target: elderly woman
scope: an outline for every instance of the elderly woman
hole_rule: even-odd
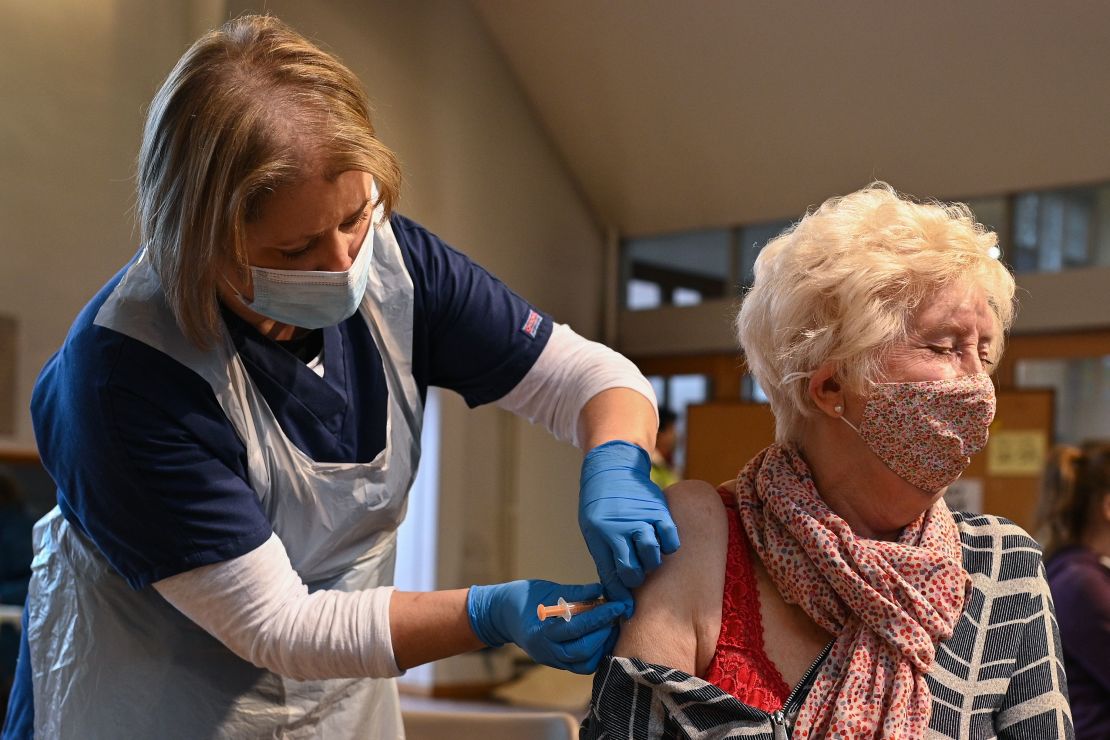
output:
[[[1040,534],[1045,550],[1047,577],[1055,600],[1077,736],[1081,740],[1110,738],[1110,442],[1089,442],[1081,447],[1059,446],[1052,452],[1046,467],[1043,491]]]
[[[685,546],[639,588],[637,611],[598,673],[583,736],[799,738],[1053,738],[1073,735],[1051,602],[1037,544],[1020,528],[997,517],[950,513],[941,496],[985,443],[996,405],[989,370],[997,360],[1012,313],[1014,281],[991,253],[997,237],[975,223],[966,207],[912,203],[881,183],[829,201],[765,247],[737,322],[749,368],[769,395],[776,420],[776,440],[719,489],[693,480],[669,488],[668,497]]]

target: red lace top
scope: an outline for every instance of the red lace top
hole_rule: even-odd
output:
[[[728,544],[720,632],[715,651],[703,678],[749,705],[767,712],[773,712],[781,708],[790,694],[790,688],[765,653],[757,587],[746,534],[740,521],[735,496],[732,491],[723,488],[718,490],[725,504],[728,521]]]

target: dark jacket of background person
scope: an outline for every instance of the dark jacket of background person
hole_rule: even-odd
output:
[[[1062,642],[1076,737],[1080,740],[1110,739],[1110,443],[1088,443],[1081,448],[1063,447],[1054,450],[1046,470],[1041,533],[1047,558],[1047,576],[1053,595]]]
[[[22,496],[14,480],[0,472],[0,605],[22,606],[26,600],[32,555],[31,534],[33,522],[25,509]],[[0,628],[0,716],[5,712],[8,694],[13,680],[19,644],[19,632],[13,625],[3,624]]]

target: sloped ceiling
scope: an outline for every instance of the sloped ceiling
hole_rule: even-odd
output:
[[[1110,178],[1110,4],[1094,0],[877,2],[753,2],[746,0],[472,0],[598,218],[629,236],[798,215],[809,205],[880,178],[915,195],[956,198]]]

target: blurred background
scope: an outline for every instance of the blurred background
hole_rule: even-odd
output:
[[[1041,463],[1050,446],[1110,435],[1110,54],[1105,43],[1110,4],[1080,0],[895,2],[584,0],[267,0],[0,0],[0,473],[17,483],[19,516],[38,518],[54,503],[52,485],[38,465],[27,404],[38,371],[60,343],[77,312],[138,248],[132,219],[133,171],[146,104],[178,57],[201,33],[242,12],[271,12],[339,56],[361,77],[373,101],[379,137],[399,155],[406,179],[399,209],[458,247],[561,322],[630,356],[654,382],[660,402],[678,415],[674,465],[685,476],[725,481],[770,438],[770,416],[737,351],[731,320],[760,246],[812,206],[881,178],[915,197],[965,201],[1000,237],[1000,258],[1017,274],[1021,306],[997,379],[1001,400],[991,444],[952,492],[961,507],[1002,514],[1033,530]],[[575,523],[580,453],[517,418],[493,409],[466,410],[461,399],[447,393],[431,397],[420,483],[411,498],[397,581],[407,588],[449,588],[530,576],[580,583],[596,577]],[[488,651],[408,672],[410,691],[445,696],[471,695],[513,675],[512,655]]]

